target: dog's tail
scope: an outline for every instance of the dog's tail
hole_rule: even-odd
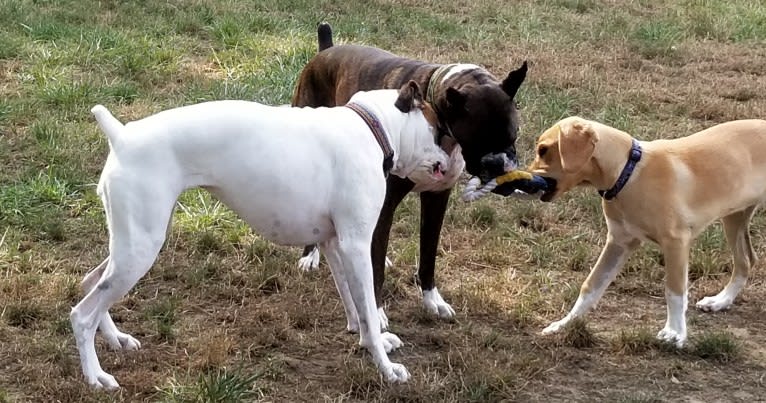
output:
[[[333,46],[332,34],[332,30],[330,24],[326,22],[321,22],[318,26],[317,30],[318,38],[318,49],[320,52],[324,50]]]
[[[124,125],[111,114],[104,106],[99,104],[95,106],[91,109],[91,112],[94,116],[100,128],[106,135],[109,141],[110,146],[114,150],[118,149],[122,141],[121,135],[124,129]]]

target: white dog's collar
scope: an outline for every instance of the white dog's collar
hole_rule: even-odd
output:
[[[375,116],[375,115],[362,105],[357,103],[348,103],[345,106],[357,113],[365,122],[371,130],[373,135],[384,153],[383,167],[384,175],[387,175],[393,167],[393,163],[394,151],[390,144],[387,136],[379,120]]]

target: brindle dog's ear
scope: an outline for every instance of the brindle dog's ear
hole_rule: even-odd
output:
[[[466,100],[466,96],[458,90],[452,87],[448,87],[446,91],[446,97],[449,107],[451,113],[457,113],[465,109]]]
[[[407,113],[416,108],[421,109],[424,104],[422,91],[416,81],[410,80],[409,82],[402,86],[399,91],[399,95],[394,105],[402,112]]]
[[[595,151],[595,145],[599,138],[591,126],[588,122],[576,121],[573,123],[559,128],[558,141],[559,139],[559,154],[563,171],[567,173],[575,173],[581,170],[590,159]]]
[[[507,77],[502,83],[502,89],[513,99],[525,79],[528,70],[526,61],[524,61],[521,67],[518,69],[510,72]]]

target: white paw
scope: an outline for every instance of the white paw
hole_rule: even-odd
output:
[[[665,326],[657,335],[657,339],[669,343],[674,344],[678,348],[682,347],[686,340],[686,334],[678,332]]]
[[[713,296],[706,297],[702,299],[696,303],[696,307],[703,311],[708,312],[716,312],[729,309],[733,301],[731,299],[717,295]]]
[[[390,259],[386,256],[385,258],[385,262],[384,267],[387,269],[389,269],[393,267],[393,265]]]
[[[297,265],[299,269],[306,272],[315,270],[319,268],[320,253],[318,248],[314,248],[309,254],[300,258]]]
[[[119,384],[118,384],[113,376],[107,373],[102,370],[100,370],[95,373],[90,375],[86,374],[86,379],[89,385],[95,388],[100,389],[102,388],[107,389],[115,389],[119,388]]]
[[[565,327],[568,322],[567,318],[560,320],[552,323],[542,330],[541,333],[543,335],[548,335],[553,334],[558,332],[564,327]]]
[[[385,333],[381,333],[381,337],[385,352],[390,353],[395,350],[403,346],[403,342],[399,338],[399,337],[392,333],[388,332],[383,332]]]
[[[118,349],[126,350],[128,351],[137,350],[141,347],[141,343],[137,339],[130,335],[126,333],[119,332],[117,335],[117,343],[110,343],[113,348],[117,350]]]
[[[387,330],[389,326],[389,320],[387,316],[383,307],[379,307],[378,310],[379,319],[380,325],[380,330],[383,331]]]
[[[349,321],[346,328],[347,332],[354,334],[358,334],[359,332],[359,327],[358,320],[356,321]]]
[[[397,383],[403,383],[409,381],[410,375],[406,367],[401,364],[391,363],[390,365],[380,369],[381,371],[388,382]]]
[[[440,295],[437,288],[435,287],[431,290],[423,291],[423,302],[426,310],[431,313],[443,319],[452,319],[455,315],[455,311]]]

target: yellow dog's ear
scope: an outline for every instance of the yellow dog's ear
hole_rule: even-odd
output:
[[[558,137],[559,143],[559,152],[562,168],[565,173],[575,173],[581,170],[593,155],[598,137],[594,130],[588,122],[581,120],[576,120],[564,124],[560,124]]]

